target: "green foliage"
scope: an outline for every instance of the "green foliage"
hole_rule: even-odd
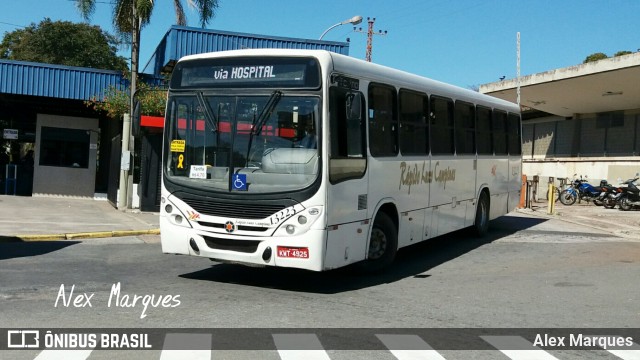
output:
[[[125,39],[131,39],[132,32],[137,31],[149,24],[154,7],[158,1],[142,0],[114,0],[109,3],[113,6],[112,22],[114,29],[119,36]],[[211,19],[215,17],[216,12],[219,7],[219,0],[187,0],[188,4],[197,10],[201,26],[205,28]],[[87,22],[95,11],[95,6],[98,0],[71,0],[74,1],[79,12]],[[173,0],[168,3],[173,6],[175,13],[175,25],[187,26],[187,18],[182,4],[184,0]],[[132,22],[131,10],[135,5],[135,20],[138,22]]]
[[[98,26],[93,26],[82,23],[74,23],[67,21],[51,21],[48,17],[38,24],[33,23],[25,28],[6,33],[0,45],[0,58],[14,60],[29,61],[63,65],[125,71],[128,67],[127,60],[123,57],[117,55],[118,39],[104,31]]]
[[[605,54],[600,52],[589,55],[586,58],[583,62],[584,63],[592,62],[600,60],[610,58]],[[624,50],[625,51],[619,51],[614,54],[613,57],[624,56],[622,55],[633,54],[631,53],[633,52]]]
[[[614,58],[615,57],[626,55],[631,54],[633,53],[630,51],[626,51],[627,50],[623,51],[619,51],[614,54]]]
[[[608,58],[609,57],[605,54],[600,52],[588,55],[583,62],[583,63],[587,63],[596,61]]]
[[[110,86],[105,92],[104,98],[100,99],[95,97],[85,102],[86,106],[97,111],[105,112],[111,118],[115,120],[122,118],[123,114],[129,113],[130,99],[130,89],[122,90]],[[136,96],[141,104],[141,115],[164,116],[165,110],[167,93],[166,90],[143,82],[138,82]]]
[[[132,73],[136,73],[139,66],[140,31],[145,25],[149,24],[153,8],[158,1],[142,0],[114,0],[109,3],[113,5],[113,13],[112,20],[115,31],[122,39],[128,39],[131,46],[131,55]],[[104,101],[92,100],[87,105],[107,112],[112,118],[118,118],[128,111],[123,111],[121,98],[122,94],[115,89],[110,89]],[[197,10],[203,29],[215,15],[215,10],[219,7],[218,0],[187,0]],[[149,90],[148,100],[150,108],[143,104],[142,113],[148,115],[155,113],[164,113],[165,92],[161,91],[153,91]],[[76,3],[77,9],[87,22],[95,10],[96,0],[71,0]],[[183,26],[187,24],[182,5],[182,0],[174,0],[173,4],[176,15],[176,23]],[[136,93],[143,97],[147,97],[137,90],[138,86],[134,81],[133,88]],[[132,8],[135,16],[132,16]]]

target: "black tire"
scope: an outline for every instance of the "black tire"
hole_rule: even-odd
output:
[[[371,230],[367,259],[359,263],[360,270],[368,273],[380,271],[392,264],[396,255],[398,247],[398,231],[394,222],[386,213],[379,212],[376,217]]]
[[[555,195],[554,200],[554,202],[558,202],[559,200],[561,191],[559,187],[555,187],[554,190]]]
[[[490,201],[488,196],[486,192],[482,192],[479,197],[476,209],[476,213],[473,228],[474,234],[479,237],[484,236],[488,232],[489,226],[489,221]]]
[[[617,202],[609,197],[607,197],[604,201],[604,202],[603,206],[608,209],[614,209],[617,204]]]
[[[619,201],[620,210],[627,211],[631,209],[632,207],[632,206],[629,201],[629,199],[625,196],[623,196]]]
[[[598,199],[594,199],[593,201],[594,205],[599,206],[603,206],[604,204],[604,202]]]
[[[560,194],[560,202],[565,205],[572,205],[576,202],[577,198],[577,194],[575,190],[571,189],[565,189],[567,190],[563,190]]]

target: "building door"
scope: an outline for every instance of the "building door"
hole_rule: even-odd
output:
[[[162,138],[162,133],[155,134],[151,133],[142,137],[141,159],[140,180],[140,210],[147,211],[158,212],[160,208],[161,162]]]

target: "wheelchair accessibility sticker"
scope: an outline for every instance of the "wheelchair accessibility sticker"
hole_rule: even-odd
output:
[[[245,174],[233,174],[232,181],[232,189],[238,191],[247,191],[247,175]]]

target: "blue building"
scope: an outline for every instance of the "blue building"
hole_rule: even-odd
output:
[[[3,134],[0,144],[0,193],[41,196],[66,196],[91,198],[96,194],[107,193],[110,201],[114,204],[120,166],[120,137],[123,120],[115,121],[87,107],[84,102],[92,98],[101,98],[109,86],[124,89],[128,87],[128,82],[121,72],[16,61],[0,60],[0,130]],[[174,64],[183,56],[200,53],[249,48],[276,48],[323,49],[348,55],[349,43],[280,37],[174,26],[167,31],[141,72],[158,79],[171,72]],[[149,128],[143,132],[143,137],[137,142],[143,161],[159,164],[159,138],[162,130]],[[146,195],[157,185],[157,174],[138,172],[139,182]],[[33,165],[20,161],[33,149]],[[16,166],[10,166],[9,182],[5,173],[7,160]],[[157,201],[156,196],[151,196],[146,203]],[[6,152],[10,160],[1,155]]]

